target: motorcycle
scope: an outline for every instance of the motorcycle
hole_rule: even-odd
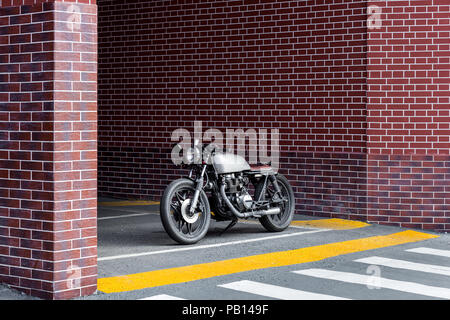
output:
[[[160,205],[160,216],[164,229],[172,239],[181,244],[194,244],[201,240],[207,233],[210,225],[211,217],[218,221],[232,221],[223,231],[224,232],[233,226],[241,219],[258,219],[262,226],[269,232],[280,232],[288,228],[293,218],[295,207],[294,193],[287,178],[277,172],[269,165],[251,167],[243,157],[230,153],[215,152],[214,148],[205,151],[195,142],[192,151],[186,154],[184,164],[190,169],[189,176],[171,182],[164,191]]]

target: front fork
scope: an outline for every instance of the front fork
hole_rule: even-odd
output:
[[[192,216],[195,212],[195,210],[197,206],[199,197],[203,187],[204,181],[204,177],[206,170],[207,166],[208,165],[204,164],[200,175],[196,180],[196,187],[192,201],[190,204],[190,207],[189,212]]]

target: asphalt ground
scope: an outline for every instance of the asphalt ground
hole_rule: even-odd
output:
[[[285,288],[349,299],[439,299],[439,297],[386,288],[374,289],[367,285],[338,281],[293,272],[298,270],[322,269],[368,275],[370,265],[354,261],[358,259],[378,256],[394,259],[412,260],[417,263],[450,267],[450,259],[442,256],[413,253],[406,250],[424,246],[449,251],[450,237],[446,234],[346,221],[324,219],[296,214],[292,226],[281,233],[269,233],[256,221],[243,221],[222,234],[228,223],[212,221],[209,231],[205,238],[195,245],[183,246],[176,243],[164,232],[159,215],[159,205],[118,201],[110,199],[101,199],[98,214],[98,266],[99,288],[97,294],[83,299],[94,300],[132,300],[149,298],[203,300],[236,300],[273,299],[274,297],[226,287],[229,283],[262,284]],[[411,282],[426,286],[450,288],[450,276],[386,267],[377,267],[382,276],[404,282]],[[386,243],[374,248],[367,247],[365,243],[360,244],[360,239],[371,239],[380,236]],[[413,237],[403,239],[398,243],[391,242],[391,236],[406,232],[412,232]],[[263,262],[267,259],[277,260],[279,252],[286,255],[287,262],[273,268],[273,261]],[[338,249],[346,243],[351,244],[351,250],[342,254],[327,251],[322,257],[322,251]],[[182,277],[187,272],[200,274]],[[327,248],[328,244],[337,244],[335,248]],[[186,270],[194,265],[195,270]],[[224,272],[219,268],[227,268]],[[303,254],[309,258],[303,259]],[[158,278],[167,278],[162,281]]]
[[[209,231],[205,238],[195,245],[184,246],[176,243],[165,233],[160,220],[158,203],[142,201],[124,201],[100,198],[98,210],[98,268],[99,288],[96,294],[75,300],[229,300],[235,301],[285,299],[291,300],[318,299],[395,300],[417,300],[450,299],[450,257],[420,252],[421,248],[429,250],[441,250],[447,255],[450,251],[450,238],[448,234],[363,223],[356,221],[320,218],[296,214],[291,227],[280,233],[268,233],[257,220],[241,221],[227,232],[221,233],[229,222],[217,222],[212,219]],[[0,300],[36,300],[4,286],[0,286]],[[412,263],[414,266],[382,266],[373,257],[381,258],[396,263]],[[348,280],[332,278],[348,276]],[[365,277],[358,284],[357,277]]]

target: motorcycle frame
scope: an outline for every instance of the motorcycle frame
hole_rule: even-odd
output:
[[[243,171],[243,173],[248,175],[252,184],[256,186],[253,181],[259,176],[264,179],[264,184],[257,196],[257,200],[253,200],[253,207],[250,211],[242,212],[235,208],[228,198],[223,196],[220,191],[221,186],[225,183],[224,175],[219,176],[212,165],[207,164],[207,161],[200,164],[191,164],[189,175],[187,178],[195,183],[195,190],[193,199],[190,204],[189,212],[193,213],[197,205],[199,197],[201,191],[209,191],[216,194],[217,198],[222,198],[226,205],[233,214],[234,218],[259,218],[264,215],[271,214],[279,214],[276,211],[272,212],[268,211],[270,203],[276,203],[284,201],[281,190],[277,182],[276,175],[275,173],[267,173],[263,174],[258,172],[247,172]],[[261,200],[262,195],[265,194],[269,179],[272,182],[275,189],[275,194],[279,194],[279,200]],[[214,174],[214,179],[210,179],[209,174]],[[195,178],[193,177],[195,172]]]

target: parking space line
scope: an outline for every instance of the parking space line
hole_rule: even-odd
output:
[[[104,257],[98,257],[98,261],[105,261],[146,256],[168,253],[187,251],[203,249],[214,248],[218,247],[242,244],[247,243],[277,239],[302,235],[321,232],[329,231],[331,230],[322,229],[324,230],[310,230],[301,232],[289,233],[280,234],[272,236],[261,237],[253,239],[240,240],[207,245],[203,245],[184,247],[173,249],[145,252]]]
[[[136,201],[116,201],[98,202],[99,207],[100,206],[111,207],[130,206],[137,206],[152,205],[156,205],[161,203],[157,201],[144,201],[138,200]]]
[[[371,225],[360,221],[338,219],[322,219],[318,220],[307,220],[303,221],[297,220],[293,220],[288,228],[313,229],[318,229],[341,230],[348,230],[370,226]],[[98,218],[99,221],[104,220],[117,219],[149,215],[159,215],[159,212],[143,212],[126,210],[125,212],[137,212],[135,213],[121,215],[101,217]],[[239,219],[239,223],[250,224],[256,224],[260,225],[258,221]]]
[[[99,220],[103,220],[118,219],[131,217],[142,216],[153,214],[155,215],[159,213],[153,212],[146,212],[144,213],[138,213],[122,215],[112,216],[100,217],[96,218]]]
[[[301,221],[297,220],[291,221],[290,228],[324,229],[339,230],[348,230],[370,226],[370,224],[361,221],[333,218],[329,219],[325,219],[305,220]],[[152,201],[114,201],[110,202],[98,202],[99,206],[113,207],[138,206],[160,204],[160,202]],[[124,218],[131,217],[142,216],[148,214],[159,214],[159,212],[154,212],[140,213],[115,216],[101,217],[97,220],[104,220]],[[257,223],[257,221],[251,221],[240,219],[240,222],[245,223]]]
[[[317,261],[341,255],[402,244],[420,241],[435,238],[439,236],[415,231],[410,230],[388,235],[377,236],[309,247],[292,250],[255,255],[232,259],[166,269],[98,279],[98,290],[105,293],[122,292],[192,281],[254,270],[285,266]]]
[[[102,220],[115,219],[131,217],[137,216],[150,215],[160,215],[159,211],[147,212],[138,211],[134,210],[128,210],[120,209],[121,212],[131,212],[131,214],[127,214],[119,215],[112,216],[98,217],[98,220]],[[239,222],[242,223],[259,224],[259,222],[255,220],[251,220],[239,219]]]

